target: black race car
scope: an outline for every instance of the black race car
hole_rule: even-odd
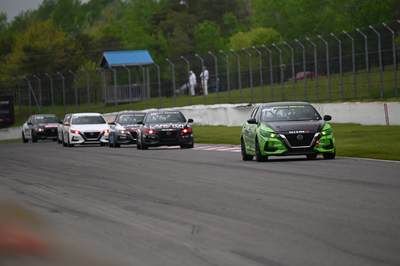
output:
[[[182,148],[193,148],[194,146],[193,130],[189,124],[193,122],[193,119],[186,119],[180,111],[163,111],[160,110],[156,111],[151,111],[147,113],[143,120],[138,122],[140,126],[138,131],[137,140],[137,149],[148,149],[148,147],[167,146],[171,146],[178,145]]]
[[[41,114],[39,115],[34,115],[30,116],[28,120],[23,124],[22,131],[22,142],[27,143],[31,138],[32,142],[36,142],[40,139],[41,140],[52,139],[53,141],[57,141],[58,135],[58,127],[61,122],[60,118],[53,114]]]
[[[136,144],[137,136],[137,131],[139,127],[137,121],[143,121],[144,117],[146,113],[144,112],[122,112],[117,115],[114,121],[109,121],[110,128],[109,139],[109,147],[120,147],[121,144]]]

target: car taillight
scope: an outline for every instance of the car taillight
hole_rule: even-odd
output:
[[[70,130],[71,133],[76,134],[81,134],[81,132],[76,130]]]
[[[144,133],[150,134],[154,134],[156,132],[154,131],[153,130],[144,128],[144,130],[143,128]]]
[[[192,128],[186,128],[182,130],[180,134],[182,135],[187,134],[191,132],[192,132]]]

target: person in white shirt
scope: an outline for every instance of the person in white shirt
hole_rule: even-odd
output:
[[[196,77],[194,73],[192,72],[194,71],[190,71],[189,87],[190,89],[191,96],[195,96],[195,90],[194,88],[196,84]]]
[[[203,71],[200,75],[202,87],[204,95],[207,95],[208,93],[208,89],[207,85],[209,77],[209,73],[205,66],[204,67]]]

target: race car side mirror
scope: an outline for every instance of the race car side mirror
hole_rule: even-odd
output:
[[[29,125],[32,125],[32,123],[30,122],[26,123]]]
[[[108,124],[113,125],[115,125],[115,121],[108,121]]]
[[[322,118],[326,121],[331,121],[332,117],[330,115],[326,115]]]
[[[144,120],[141,120],[136,123],[141,125],[144,124],[143,121]]]
[[[64,125],[69,126],[69,122],[65,122]]]
[[[188,119],[188,123],[193,123],[195,121],[192,119]]]
[[[59,124],[63,124],[63,120],[61,120],[60,119]]]
[[[255,118],[251,118],[247,120],[247,123],[252,124],[257,124],[256,119]]]

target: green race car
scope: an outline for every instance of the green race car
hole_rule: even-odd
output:
[[[322,118],[315,108],[311,104],[304,102],[275,102],[260,105],[255,108],[247,122],[243,125],[241,135],[241,154],[243,160],[252,160],[255,155],[258,162],[266,161],[270,156],[306,155],[310,160],[315,158],[321,153],[325,159],[334,159],[336,154],[335,138],[331,126],[326,121],[332,120],[331,116],[326,115]]]

